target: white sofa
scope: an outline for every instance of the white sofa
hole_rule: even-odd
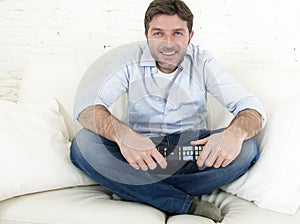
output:
[[[161,224],[166,223],[171,224],[182,223],[196,224],[215,223],[207,218],[189,215],[179,215],[167,218],[165,214],[158,210],[149,206],[136,203],[114,200],[109,192],[100,186],[88,181],[76,184],[81,186],[70,186],[59,189],[50,189],[39,192],[30,192],[25,195],[16,196],[0,202],[0,224],[81,224],[85,223],[92,224],[148,224]],[[75,133],[71,116],[74,96],[79,81],[88,66],[84,65],[77,60],[64,56],[48,56],[31,58],[28,70],[25,75],[20,97],[20,103],[36,103],[52,96],[56,98],[60,104],[60,110],[67,124],[70,137]],[[281,70],[263,69],[257,70],[253,67],[251,70],[239,69],[231,69],[231,73],[252,92],[260,98],[269,113],[277,102],[286,98],[300,93],[298,86],[300,79],[299,71],[282,69]],[[264,224],[268,223],[277,224],[300,224],[300,209],[293,215],[282,213],[259,207],[254,203],[221,190],[219,190],[203,197],[219,206],[225,216],[221,224]],[[220,114],[213,117],[214,122],[209,122],[212,127],[224,126],[228,118],[224,119],[228,115]],[[216,108],[214,100],[211,107]]]

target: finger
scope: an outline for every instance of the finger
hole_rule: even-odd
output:
[[[222,157],[218,156],[218,150],[214,149],[215,150],[211,150],[210,153],[207,158],[205,162],[205,165],[208,167],[212,167],[214,165],[218,158],[222,159],[223,158],[224,161],[224,158]]]
[[[145,162],[149,168],[149,169],[154,170],[157,166],[156,162],[153,160],[151,156],[149,156],[145,158]]]
[[[161,168],[166,169],[167,167],[167,160],[166,162],[165,158],[162,157],[162,159],[158,161],[157,162]]]
[[[233,160],[224,160],[222,164],[222,167],[225,167],[229,165]]]
[[[210,153],[210,151],[208,147],[204,147],[202,151],[200,152],[197,162],[198,167],[202,167],[204,164]]]
[[[193,141],[190,142],[191,145],[205,145],[208,141],[208,137],[206,138]]]
[[[143,171],[147,171],[148,170],[148,166],[146,164],[143,160],[139,160],[141,161],[138,161],[138,165]]]
[[[141,169],[140,168],[136,162],[132,157],[128,157],[126,156],[125,158],[130,166],[137,170]]]
[[[146,168],[141,166],[145,165],[145,164],[141,156],[137,154],[135,155],[128,155],[126,159],[127,159],[128,163],[135,169],[137,170],[142,169],[140,168],[144,169]]]
[[[161,168],[165,169],[167,166],[167,162],[163,156],[155,149],[152,154],[152,156],[159,165]]]
[[[130,167],[131,165],[134,169],[139,170],[140,168],[138,164],[134,164],[130,163]]]
[[[223,158],[219,157],[218,157],[214,164],[213,163],[214,168],[220,168],[222,164],[223,164],[225,160]]]

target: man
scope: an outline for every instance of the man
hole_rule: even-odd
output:
[[[133,201],[148,204],[170,214],[188,214],[201,215],[219,221],[223,219],[219,209],[210,203],[197,200],[197,196],[207,194],[236,179],[248,170],[251,165],[258,158],[258,148],[253,137],[263,128],[265,121],[265,112],[258,99],[232,80],[215,60],[206,52],[200,50],[190,43],[193,36],[193,14],[182,0],[154,0],[149,6],[145,15],[145,34],[148,42],[135,44],[120,52],[112,67],[105,70],[99,79],[87,85],[77,96],[74,112],[76,118],[83,127],[74,138],[71,148],[71,159],[74,164],[102,185],[124,200]],[[227,128],[215,131],[208,131],[205,125],[207,93],[211,93],[215,97],[235,116]],[[196,161],[168,161],[157,151],[157,146],[203,145],[203,149]],[[128,95],[128,108],[126,120],[121,121],[111,114],[108,109],[124,91]]]

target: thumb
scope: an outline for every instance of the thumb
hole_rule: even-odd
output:
[[[192,145],[205,145],[207,143],[208,139],[208,137],[203,139],[192,141],[189,143]]]

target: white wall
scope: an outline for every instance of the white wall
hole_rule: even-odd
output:
[[[0,0],[0,99],[17,100],[22,77],[28,65],[28,59],[34,55],[61,55],[75,57],[87,66],[106,51],[125,43],[144,39],[144,30],[143,23],[144,13],[151,0],[31,0]],[[185,0],[195,15],[194,27],[195,35],[192,42],[211,52],[229,71],[270,68],[275,69],[298,69],[300,74],[300,8],[297,0]]]

